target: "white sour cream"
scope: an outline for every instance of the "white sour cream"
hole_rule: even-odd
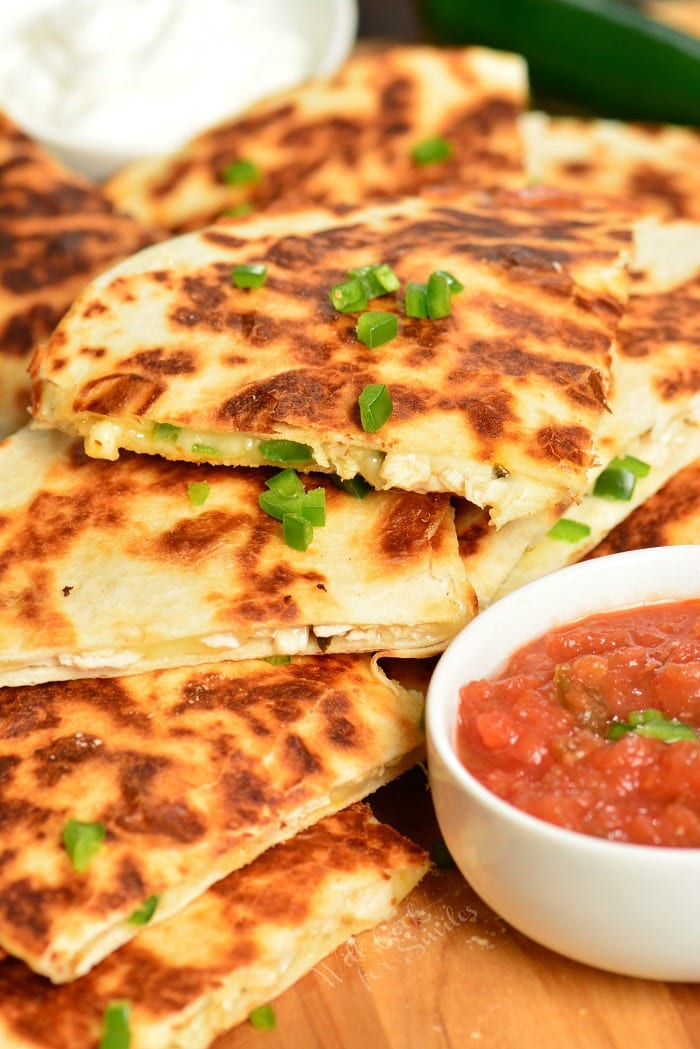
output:
[[[261,98],[298,83],[323,67],[321,29],[313,26],[313,10],[332,33],[328,12],[338,6],[321,0],[294,3],[289,0],[75,0],[55,0],[10,31],[0,34],[0,103],[24,129],[40,138],[103,151],[143,156],[173,151],[202,129],[243,110]],[[354,27],[349,20],[346,49],[351,45]],[[345,56],[338,50],[337,62]]]

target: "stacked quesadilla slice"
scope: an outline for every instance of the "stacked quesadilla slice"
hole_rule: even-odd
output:
[[[250,466],[265,463],[282,440],[298,450],[296,467],[364,477],[374,488],[457,493],[488,509],[496,526],[585,493],[611,381],[612,343],[627,296],[626,260],[631,246],[631,208],[538,190],[434,201],[415,197],[344,211],[303,210],[206,228],[143,251],[103,274],[86,289],[34,362],[36,424],[84,436],[87,454],[115,460],[121,448],[179,459]],[[375,350],[356,335],[357,314],[337,311],[328,294],[352,269],[380,262],[390,266],[400,287],[373,300],[371,309],[396,316],[397,337]],[[405,289],[444,270],[463,285],[446,316],[438,319],[406,317]],[[393,410],[380,428],[364,425],[357,401],[365,389],[387,389]],[[258,288],[237,288],[231,280],[233,266],[266,266],[266,283]]]
[[[117,259],[130,254],[156,239],[156,233],[115,210],[98,188],[66,169],[0,112],[0,214],[2,221],[0,260],[0,438],[27,423],[31,387],[27,371],[34,346],[48,336],[79,290],[88,280]]]
[[[366,806],[357,805],[328,818],[265,853],[242,870],[223,879],[168,922],[142,931],[136,940],[114,953],[82,979],[55,988],[12,958],[0,962],[0,1043],[7,1049],[95,1049],[106,1032],[117,1030],[129,1049],[206,1049],[219,1033],[246,1019],[253,1009],[275,997],[350,936],[389,918],[400,900],[413,888],[428,868],[426,854],[388,827],[375,821]]]
[[[304,204],[349,205],[389,196],[412,194],[431,187],[438,191],[521,183],[523,167],[522,145],[517,120],[527,101],[526,65],[520,57],[479,48],[447,49],[416,45],[377,46],[361,45],[332,79],[310,82],[265,101],[244,114],[202,133],[172,157],[138,160],[115,175],[103,189],[116,206],[142,221],[175,232],[201,228],[229,211],[236,215],[295,200]],[[431,162],[431,143],[438,148],[440,163]]]

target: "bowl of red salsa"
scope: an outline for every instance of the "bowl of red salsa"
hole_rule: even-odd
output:
[[[596,559],[568,567],[522,587],[485,610],[456,637],[439,660],[429,686],[426,720],[430,779],[437,817],[449,851],[476,892],[507,921],[536,941],[576,960],[618,973],[664,980],[700,981],[700,545],[640,550]]]

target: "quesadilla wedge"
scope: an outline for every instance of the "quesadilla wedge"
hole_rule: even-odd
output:
[[[27,369],[34,346],[46,338],[84,284],[103,268],[157,239],[156,232],[140,227],[134,220],[115,211],[100,190],[64,168],[0,112],[0,214],[2,218],[0,261],[0,438],[23,426],[28,420],[30,385]]]
[[[700,457],[674,474],[666,484],[646,500],[610,532],[587,556],[591,558],[627,550],[658,546],[700,544]]]
[[[497,526],[585,490],[611,377],[611,343],[626,301],[631,209],[599,200],[585,200],[538,187],[529,191],[464,197],[446,204],[413,197],[336,214],[319,210],[264,216],[227,227],[222,223],[145,250],[94,281],[34,361],[35,422],[84,436],[87,454],[116,460],[121,447],[181,459],[251,466],[262,463],[279,440],[295,442],[299,468],[332,471],[347,479],[359,473],[376,488],[452,492],[488,507]],[[373,350],[357,338],[358,314],[337,312],[328,293],[352,268],[387,262],[402,287],[373,301],[371,309],[396,315],[397,338]],[[450,298],[450,314],[440,319],[406,317],[405,287],[444,269],[465,287]],[[358,403],[363,390],[386,387],[394,409],[381,427],[363,423]],[[230,271],[238,265],[266,265],[267,283],[256,289],[234,287]]]
[[[0,698],[0,822],[4,849],[0,875],[0,947],[56,982],[70,981],[137,934],[143,923],[135,920],[145,901],[158,901],[149,923],[166,919],[215,882],[305,826],[362,798],[421,759],[425,745],[421,722],[423,696],[386,677],[367,655],[300,657],[282,666],[261,660],[231,661],[114,679],[91,679],[3,689]],[[104,829],[103,841],[86,870],[78,870],[63,836],[71,821]]]
[[[609,194],[638,202],[646,211],[662,217],[700,221],[700,191],[697,174],[700,167],[700,130],[666,125],[641,125],[601,119],[551,116],[540,112],[526,112],[520,118],[527,169],[530,177],[551,184],[578,190],[584,185],[589,192]]]
[[[55,431],[41,432],[25,428],[0,446],[0,684],[33,684],[50,680],[120,675],[173,666],[283,654],[388,650],[410,656],[441,649],[473,612],[473,596],[458,554],[452,509],[447,496],[397,492],[370,493],[363,499],[354,498],[320,475],[306,477],[306,488],[325,500],[326,525],[313,529],[313,540],[305,551],[285,544],[282,522],[262,510],[258,502],[275,470],[243,470],[169,462],[156,457],[129,455],[114,463],[88,459],[78,443]]]
[[[609,402],[612,411],[602,422],[598,437],[602,463],[593,473],[591,491],[578,503],[562,509],[563,522],[542,517],[542,534],[533,541],[490,597],[499,597],[534,578],[579,560],[670,478],[700,454],[700,236],[699,224],[672,223],[654,227],[652,236],[638,235],[632,262],[632,292],[617,334],[613,386]],[[499,537],[501,547],[506,537]]]
[[[391,828],[374,820],[367,806],[359,804],[326,819],[263,854],[250,865],[222,880],[167,923],[142,931],[137,939],[112,955],[80,980],[60,987],[52,986],[12,958],[0,962],[0,1042],[5,1049],[97,1049],[110,1003],[129,1003],[130,1049],[207,1049],[216,1035],[246,1019],[254,1008],[269,1002],[352,935],[390,919],[396,907],[426,873],[429,864],[424,852]]]
[[[527,74],[523,58],[479,48],[451,49],[417,45],[362,45],[332,78],[310,82],[260,103],[247,112],[202,133],[172,157],[140,159],[106,182],[104,191],[117,207],[143,221],[177,233],[206,226],[228,210],[262,209],[286,199],[326,205],[360,204],[374,198],[415,193],[430,187],[459,189],[495,185],[520,185],[524,158],[516,119],[527,100]],[[419,163],[412,157],[416,145],[439,138],[449,144],[448,154],[431,163]]]

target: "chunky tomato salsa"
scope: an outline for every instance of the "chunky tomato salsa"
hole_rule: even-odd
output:
[[[492,792],[532,815],[573,830],[617,841],[668,846],[700,847],[700,599],[594,615],[551,632],[517,651],[497,679],[474,681],[461,688],[456,747],[463,765]]]

